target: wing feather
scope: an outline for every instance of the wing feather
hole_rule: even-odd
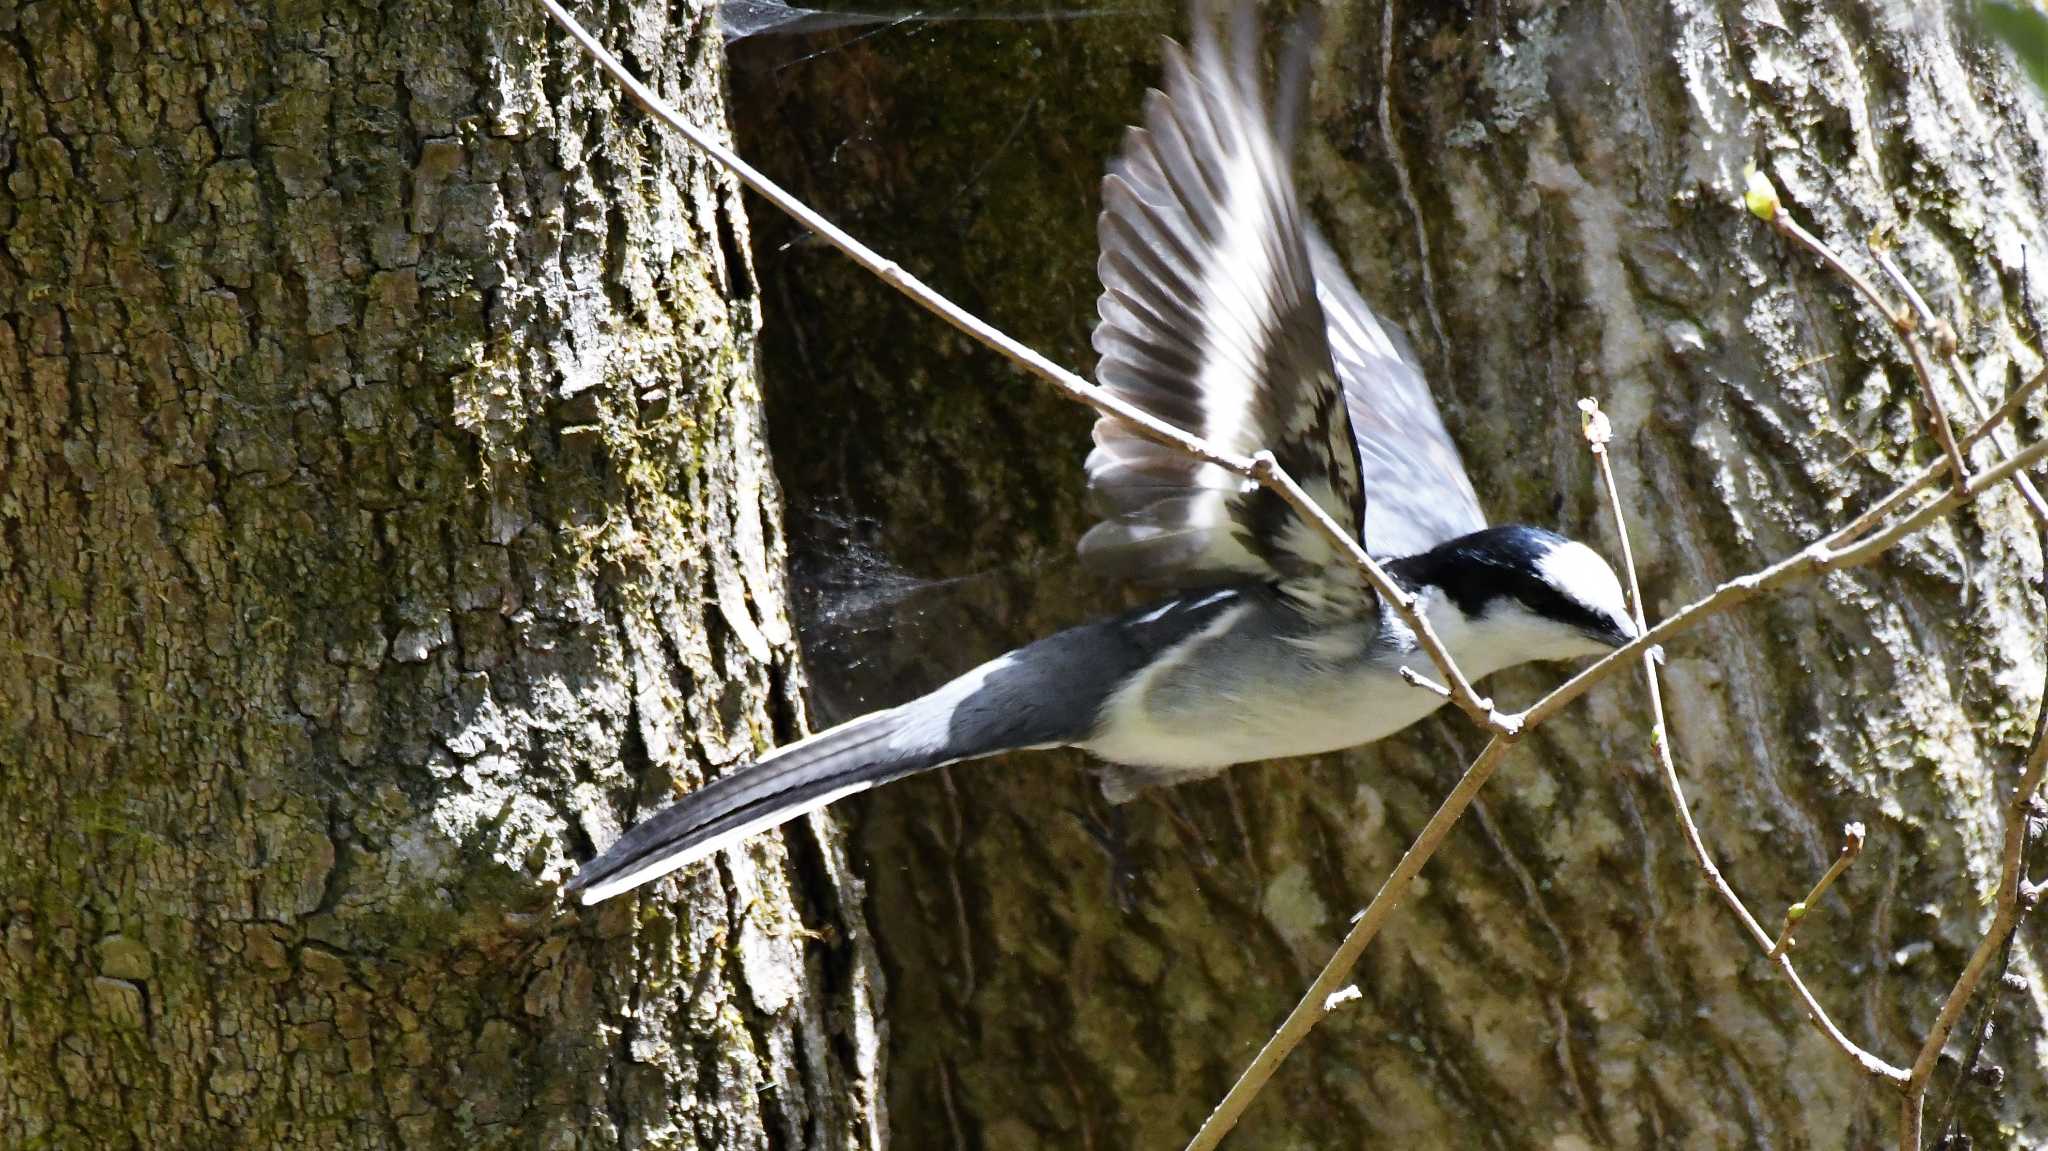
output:
[[[1357,532],[1365,521],[1360,462],[1286,154],[1257,81],[1258,46],[1251,6],[1239,3],[1233,17],[1233,55],[1227,62],[1212,21],[1198,17],[1191,49],[1165,48],[1164,88],[1147,94],[1143,125],[1131,129],[1103,184],[1098,274],[1103,286],[1094,338],[1100,382],[1118,395],[1235,453],[1268,450],[1336,521]],[[1225,471],[1148,443],[1107,418],[1096,425],[1088,478],[1107,516],[1080,543],[1084,558],[1103,570],[1152,582],[1193,583],[1225,576],[1325,581],[1310,597],[1320,604],[1370,605],[1370,595],[1327,542],[1273,495]],[[1299,88],[1286,88],[1281,103],[1299,109]]]
[[[1397,330],[1380,319],[1353,286],[1332,247],[1310,227],[1305,237],[1327,323],[1335,369],[1342,382],[1351,432],[1355,436],[1363,486],[1372,495],[1365,513],[1365,542],[1373,556],[1396,557],[1415,554],[1487,526],[1476,493],[1413,352]]]

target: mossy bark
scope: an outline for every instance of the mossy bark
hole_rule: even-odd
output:
[[[1975,378],[1943,389],[1964,421],[2040,365],[2048,132],[2040,97],[1946,5],[1344,5],[1330,16],[1301,173],[1307,194],[1367,293],[1415,339],[1492,518],[1549,524],[1612,548],[1572,401],[1594,393],[1616,419],[1618,467],[1655,616],[1795,546],[1865,504],[1934,450],[1915,430],[1912,377],[1874,314],[1736,206],[1745,161],[1776,178],[1792,210],[1861,264],[1876,229],[1957,326]],[[1480,741],[1453,719],[1357,753],[1240,769],[1178,792],[1196,839],[1163,807],[1138,805],[1124,819],[1134,910],[1121,911],[1098,825],[1107,822],[1077,756],[1037,753],[949,770],[856,800],[877,932],[891,971],[891,1114],[904,1146],[1171,1147],[1184,1140],[1298,993]],[[1358,971],[1360,991],[1298,1051],[1232,1139],[1243,1146],[1841,1148],[1891,1146],[1897,1105],[1830,1048],[1698,879],[1649,761],[1639,688],[1618,680],[1522,745]],[[1750,904],[1771,921],[1832,859],[1845,821],[1869,823],[1871,845],[1801,932],[1804,973],[1852,1037],[1905,1062],[1985,922],[2003,786],[2030,727],[2043,673],[2038,549],[2013,500],[1999,496],[1923,535],[1881,565],[1751,607],[1671,645],[1673,743],[1708,840]],[[829,647],[810,672],[849,708],[897,701],[984,654],[1120,601],[1061,558],[1086,521],[1078,466],[1089,420],[776,222],[761,227],[771,439],[799,523],[798,560],[830,577],[846,530],[914,576],[945,580],[848,641],[843,604],[818,614]],[[1097,178],[1156,70],[1155,38],[1176,14],[1118,8],[1071,21],[912,24],[734,49],[741,147],[928,281],[1069,364],[1088,366]],[[1989,988],[2003,1088],[1965,1084],[1957,1108],[1980,1147],[2048,1145],[2039,922],[2012,953],[2025,990]],[[1532,669],[1491,684],[1507,702],[1530,701],[1557,673]],[[1944,1066],[1929,1123],[1951,1095]]]
[[[778,493],[766,468],[753,359],[760,308],[736,188],[682,144],[650,129],[530,8],[435,3],[102,5],[51,0],[0,7],[0,887],[0,1144],[9,1147],[878,1147],[876,982],[837,841],[806,835],[579,917],[554,914],[553,888],[573,858],[667,793],[797,733],[802,717],[782,580]],[[670,97],[709,123],[722,120],[723,54],[703,8],[631,3],[591,14]]]

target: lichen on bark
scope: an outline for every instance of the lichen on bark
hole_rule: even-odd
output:
[[[428,3],[102,6],[47,0],[0,10],[0,817],[0,1142],[10,1147],[308,1146],[339,1147],[879,1146],[876,993],[853,882],[832,837],[792,836],[799,891],[776,845],[579,917],[555,915],[552,890],[570,861],[645,807],[796,732],[803,714],[782,585],[778,493],[765,464],[753,360],[760,308],[737,189],[685,146],[652,130],[529,10]],[[673,100],[717,123],[724,60],[705,8],[630,4],[608,10],[614,37]]]

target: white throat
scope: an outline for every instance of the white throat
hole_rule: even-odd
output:
[[[1498,671],[1536,660],[1565,659],[1602,653],[1607,647],[1557,622],[1540,617],[1511,600],[1497,600],[1481,618],[1470,617],[1439,588],[1428,587],[1420,597],[1429,622],[1465,675],[1475,681]],[[1429,663],[1427,655],[1419,650],[1415,653],[1425,668]]]

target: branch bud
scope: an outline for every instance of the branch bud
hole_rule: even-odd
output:
[[[1587,397],[1580,400],[1577,405],[1581,415],[1582,433],[1595,454],[1603,453],[1612,438],[1611,424],[1607,416],[1600,410],[1597,398]]]
[[[1769,179],[1751,163],[1745,166],[1744,173],[1746,185],[1743,201],[1746,208],[1759,219],[1768,222],[1774,221],[1781,207],[1781,202],[1777,191]]]
[[[1933,335],[1937,353],[1945,358],[1956,353],[1959,346],[1959,338],[1954,326],[1945,319],[1938,318],[1934,326]]]

